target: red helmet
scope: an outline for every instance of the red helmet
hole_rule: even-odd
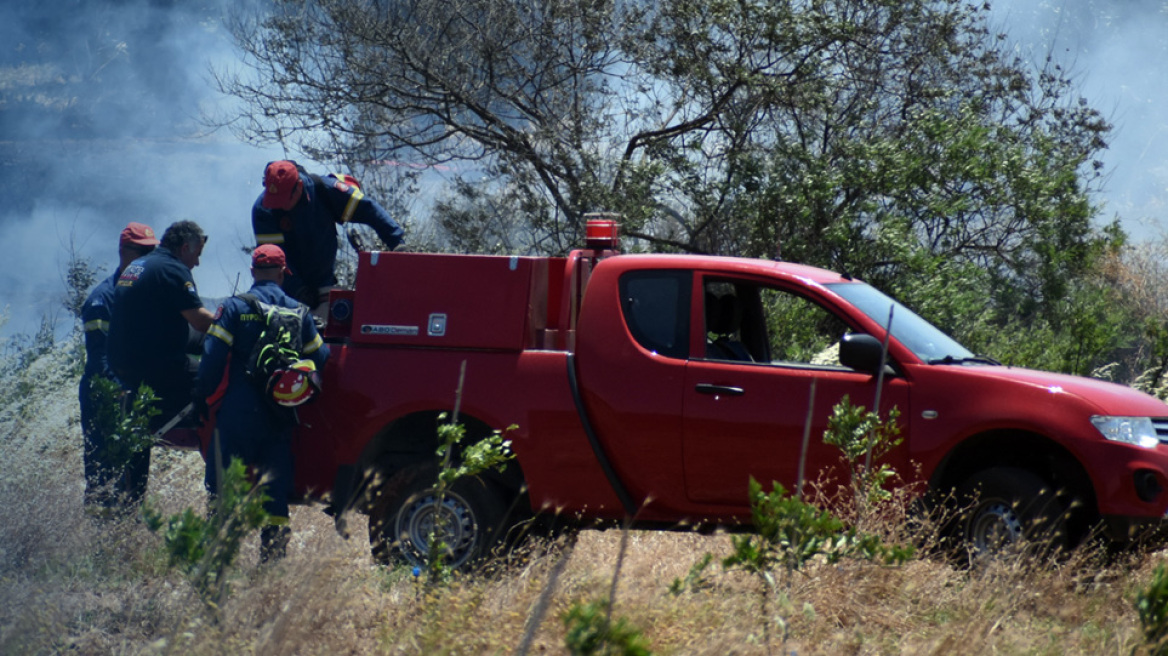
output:
[[[283,406],[292,407],[300,405],[312,399],[319,391],[319,375],[316,370],[315,365],[311,360],[298,360],[290,368],[281,370],[274,373],[268,384],[269,393],[276,403]]]

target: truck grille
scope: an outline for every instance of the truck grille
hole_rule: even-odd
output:
[[[1168,442],[1168,417],[1162,418],[1153,418],[1151,419],[1159,441],[1163,444]]]

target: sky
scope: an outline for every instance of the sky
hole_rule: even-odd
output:
[[[233,65],[235,53],[217,18],[228,0],[57,0],[52,3],[5,3],[0,9],[0,193],[6,201],[0,204],[0,308],[8,307],[8,321],[0,326],[0,344],[12,334],[33,332],[44,315],[56,316],[59,334],[67,333],[73,322],[61,305],[64,269],[71,251],[91,259],[103,278],[114,270],[118,232],[129,221],[147,222],[160,234],[174,220],[195,219],[210,236],[201,265],[193,272],[202,296],[214,300],[249,284],[247,247],[251,246],[250,208],[261,189],[261,173],[267,161],[297,154],[244,143],[225,130],[210,132],[197,120],[202,113],[230,108],[232,101],[214,91],[208,71]],[[1168,41],[1168,0],[1000,0],[992,3],[993,26],[1009,34],[1009,43],[1022,56],[1039,61],[1049,52],[1074,73],[1086,98],[1116,126],[1110,149],[1102,157],[1110,174],[1102,197],[1105,219],[1120,215],[1124,227],[1136,240],[1161,238],[1168,229]],[[310,169],[324,170],[299,157]]]

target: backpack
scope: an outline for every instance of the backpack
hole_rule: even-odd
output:
[[[252,294],[238,294],[263,321],[264,325],[259,337],[248,356],[243,369],[247,378],[261,390],[265,398],[280,405],[288,406],[303,403],[315,394],[317,383],[314,376],[309,377],[313,390],[291,401],[280,396],[276,389],[287,372],[303,371],[315,374],[315,367],[310,372],[304,369],[305,364],[312,365],[311,361],[305,362],[302,351],[303,345],[302,325],[309,309],[302,304],[292,308],[265,303]]]

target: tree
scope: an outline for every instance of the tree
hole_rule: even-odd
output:
[[[355,168],[385,161],[457,166],[463,173],[434,205],[433,220],[455,251],[561,254],[578,244],[582,214],[593,210],[619,211],[636,248],[783,258],[840,269],[912,297],[917,279],[933,271],[956,275],[953,284],[971,284],[1001,317],[1036,319],[1064,300],[1121,234],[1097,229],[1090,193],[1103,177],[1094,155],[1105,146],[1110,126],[1076,94],[1069,75],[1053,60],[1037,70],[1006,52],[1004,41],[986,27],[986,9],[955,0],[679,0],[664,3],[631,0],[276,0],[273,14],[237,20],[232,29],[249,65],[248,73],[220,77],[221,88],[247,101],[234,125],[250,138],[283,142],[320,159],[340,158]]]

